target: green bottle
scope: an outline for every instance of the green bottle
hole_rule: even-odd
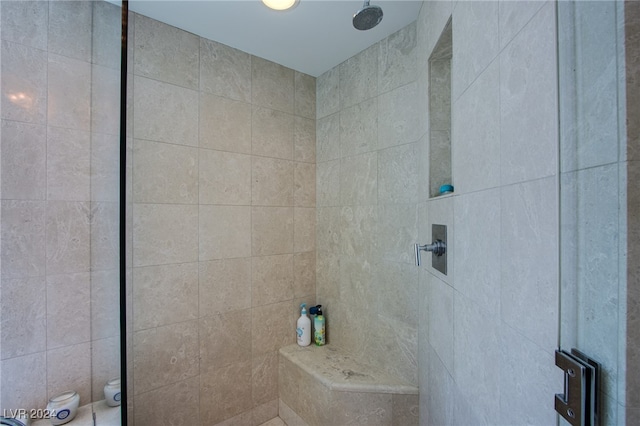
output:
[[[317,346],[322,346],[326,344],[326,334],[325,319],[322,313],[321,306],[323,305],[316,305],[314,311],[316,314],[314,321],[314,341]]]

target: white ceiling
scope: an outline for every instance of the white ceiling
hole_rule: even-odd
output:
[[[382,7],[384,14],[382,22],[376,27],[367,31],[356,30],[352,25],[353,14],[364,6],[361,0],[300,0],[296,7],[288,11],[278,12],[269,9],[259,0],[168,0],[130,0],[128,9],[204,37],[316,77],[354,55],[412,22],[417,18],[422,0],[372,0],[370,4]]]

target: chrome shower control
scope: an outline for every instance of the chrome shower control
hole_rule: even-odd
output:
[[[439,271],[446,275],[447,271],[446,249],[447,247],[446,240],[447,238],[445,225],[433,225],[432,226],[432,236],[434,240],[431,244],[422,245],[416,244],[414,246],[416,267],[421,265],[421,251],[432,252],[432,266]]]
[[[417,262],[419,265],[419,258],[420,256],[419,251],[423,251],[432,252],[437,256],[443,255],[446,251],[446,244],[440,240],[435,240],[432,244],[422,245],[415,244],[416,248]]]

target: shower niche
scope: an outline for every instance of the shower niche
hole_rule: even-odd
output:
[[[435,197],[441,195],[440,189],[442,185],[452,185],[451,148],[451,69],[452,47],[452,23],[450,19],[442,33],[429,59],[429,188],[429,197]]]

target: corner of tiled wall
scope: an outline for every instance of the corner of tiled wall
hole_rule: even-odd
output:
[[[277,416],[277,372],[278,348],[294,342],[294,330],[300,303],[315,304],[315,244],[316,157],[315,144],[316,91],[314,78],[285,67],[136,14],[134,50],[133,141],[133,363],[135,418],[136,425],[154,424],[155,419],[170,417],[207,425],[230,421],[256,425]],[[172,402],[166,397],[179,391],[184,399]],[[180,59],[169,64],[163,58],[169,54]]]
[[[416,76],[417,52],[417,30],[413,23],[354,56],[317,78],[318,105],[317,138],[317,294],[319,303],[326,305],[329,342],[357,355],[364,361],[384,369],[412,383],[417,383],[418,271],[413,267],[412,246],[417,237],[418,159],[420,132],[418,85]]]

